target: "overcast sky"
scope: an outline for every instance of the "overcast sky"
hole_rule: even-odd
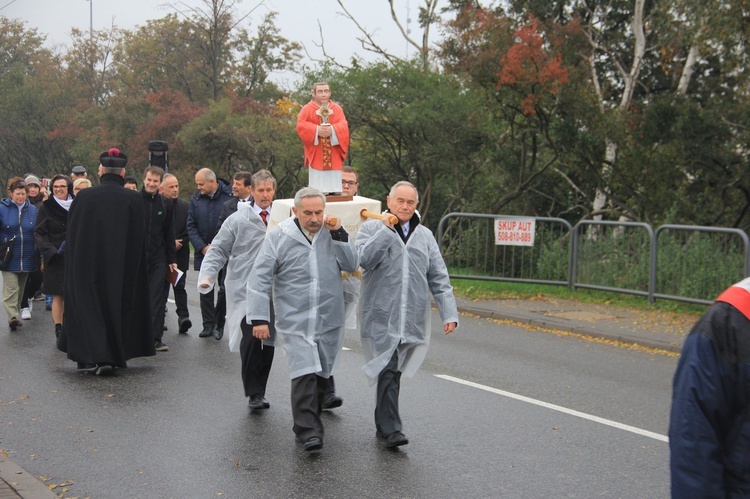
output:
[[[88,0],[0,0],[0,15],[25,21],[28,27],[37,28],[39,33],[47,36],[47,46],[66,45],[70,42],[69,32],[72,27],[87,31],[92,19],[94,29],[108,29],[113,21],[119,27],[128,29],[144,25],[148,19],[158,19],[174,11],[168,4],[194,6],[202,5],[201,0],[177,0],[170,2],[159,0],[93,0],[93,16],[89,15],[92,4]],[[356,37],[360,34],[353,23],[344,17],[336,0],[241,0],[238,4],[239,12],[246,13],[260,4],[250,16],[251,30],[268,11],[278,11],[276,23],[285,38],[302,43],[313,58],[322,58],[322,50],[315,45],[320,42],[318,21],[324,33],[326,52],[347,62],[355,52],[369,60],[374,58],[362,49]],[[408,47],[390,16],[390,9],[387,0],[344,0],[347,9],[361,24],[374,33],[378,43],[398,56],[414,55],[414,47]],[[411,24],[411,36],[419,42],[421,38],[421,31],[417,25],[418,7],[424,0],[396,0],[395,5],[400,20],[406,25],[407,6],[413,20]],[[432,40],[437,34],[433,31]]]

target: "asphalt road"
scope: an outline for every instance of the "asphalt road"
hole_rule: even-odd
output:
[[[363,359],[357,336],[347,336],[336,381],[345,405],[323,416],[327,431],[323,451],[308,456],[294,440],[289,402],[289,381],[284,358],[278,351],[267,394],[272,408],[260,414],[250,414],[241,388],[239,355],[228,351],[227,340],[198,339],[200,317],[194,272],[188,273],[193,327],[188,336],[179,336],[171,304],[165,340],[171,351],[129,362],[130,367],[106,378],[79,373],[65,355],[55,349],[50,313],[37,310],[18,332],[0,331],[0,447],[17,464],[52,485],[66,484],[65,497],[469,497],[665,497],[669,495],[668,448],[665,438],[675,358],[619,348],[485,320],[463,317],[460,329],[448,337],[434,327],[432,348],[419,374],[402,382],[401,414],[410,444],[396,451],[384,450],[373,434],[374,391],[360,369]]]

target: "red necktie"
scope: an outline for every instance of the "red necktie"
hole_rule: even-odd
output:
[[[266,210],[263,210],[259,213],[262,220],[267,227],[268,224],[267,219],[268,213]]]

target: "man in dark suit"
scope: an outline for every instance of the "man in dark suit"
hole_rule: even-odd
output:
[[[233,197],[224,203],[219,218],[216,229],[217,234],[225,219],[237,211],[238,204],[241,202],[252,202],[253,198],[252,193],[252,172],[240,171],[235,174],[233,178],[232,191]]]
[[[166,276],[168,272],[176,272],[177,268],[172,203],[159,193],[164,174],[164,170],[156,166],[150,166],[144,171],[142,195],[146,208],[145,219],[147,267],[148,268],[150,297],[151,302],[155,345],[156,351],[164,352],[168,351],[168,347],[162,340],[163,334],[166,303],[166,297],[163,291]]]
[[[174,175],[166,173],[160,190],[164,196],[172,202],[176,253],[176,259],[178,267],[184,274],[178,282],[172,286],[178,320],[179,333],[186,334],[192,325],[189,315],[187,300],[187,293],[185,289],[187,271],[189,266],[190,252],[190,241],[187,231],[187,222],[189,206],[188,202],[179,198],[179,181]],[[165,293],[168,297],[170,284],[167,280],[165,287]]]

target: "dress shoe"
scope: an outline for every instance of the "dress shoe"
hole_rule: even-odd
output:
[[[17,328],[22,326],[23,324],[18,318],[14,317],[9,321],[9,326],[11,330],[12,331],[16,331]]]
[[[224,333],[223,331],[223,327],[216,327],[213,331],[213,336],[217,341],[222,339]]]
[[[269,408],[271,404],[261,395],[252,395],[249,400],[248,405],[251,410],[256,411]]]
[[[213,335],[214,328],[212,327],[204,327],[200,334],[199,332],[199,337],[203,338],[210,337]]]
[[[97,364],[93,374],[98,375],[96,376],[103,375],[112,374],[114,370],[114,366],[110,364]]]
[[[182,317],[178,319],[179,334],[187,334],[187,331],[191,328],[192,324],[190,319],[187,317]]]
[[[323,444],[321,437],[311,437],[305,441],[304,446],[304,450],[307,452],[318,450],[322,448]]]
[[[334,393],[325,393],[322,404],[322,408],[327,410],[339,407],[343,404],[343,398],[339,397]]]
[[[385,438],[385,448],[393,448],[404,445],[408,444],[409,441],[402,432],[395,432]]]

